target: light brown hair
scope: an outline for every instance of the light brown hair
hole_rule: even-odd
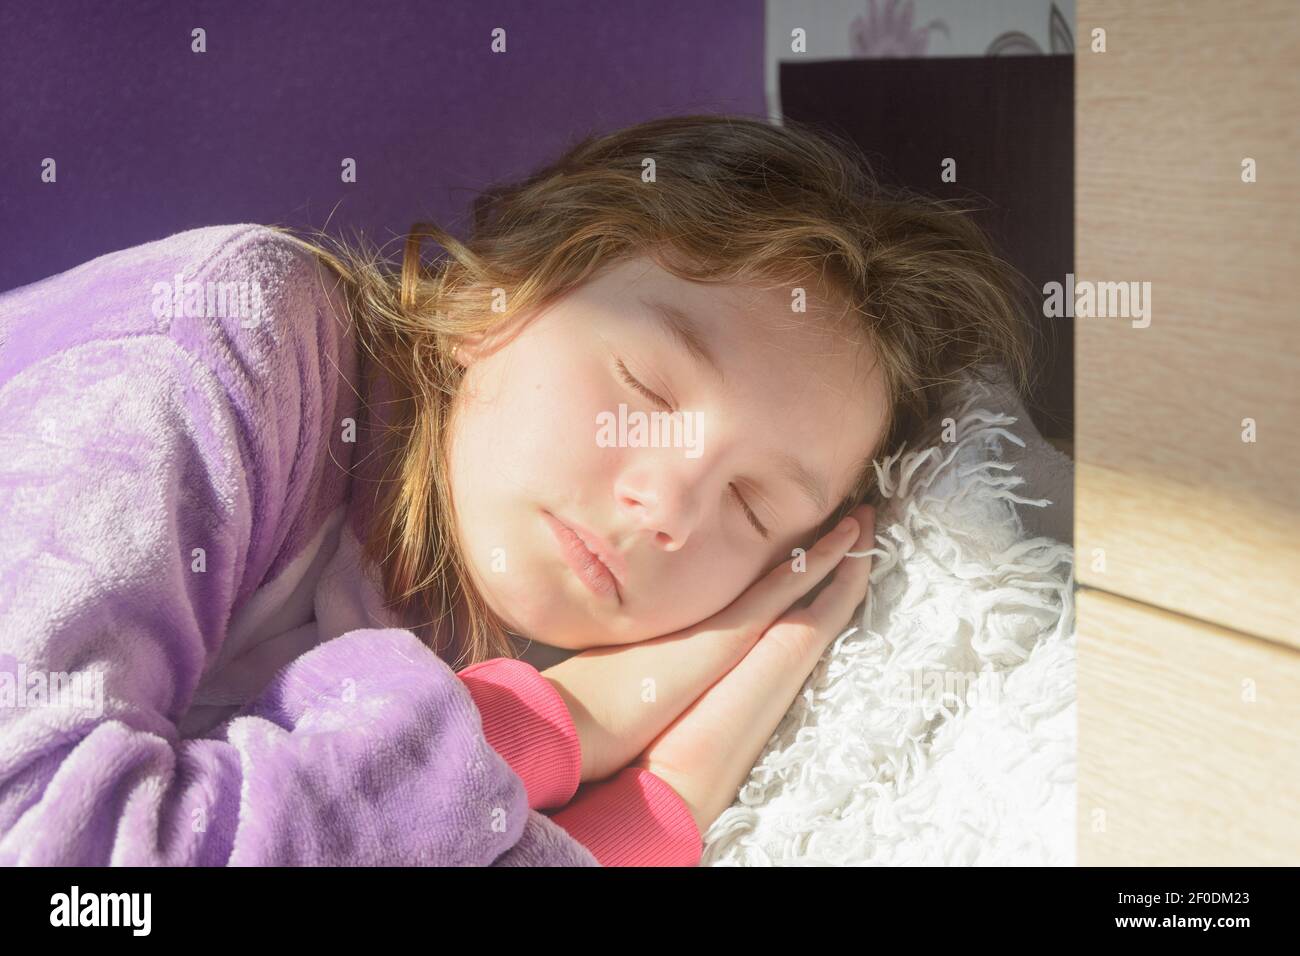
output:
[[[891,401],[878,453],[894,454],[909,447],[962,378],[1001,370],[1023,399],[1031,388],[1033,352],[1028,283],[996,253],[964,203],[935,199],[879,183],[860,151],[837,136],[792,123],[780,127],[741,116],[705,115],[663,118],[582,141],[523,181],[486,190],[474,203],[472,236],[464,243],[432,223],[411,227],[399,269],[364,244],[350,246],[318,233],[316,241],[293,236],[342,277],[364,355],[383,369],[396,391],[384,440],[388,465],[364,551],[379,568],[386,599],[403,617],[416,614],[436,627],[463,601],[468,639],[451,664],[457,668],[498,656],[515,656],[506,631],[473,588],[456,539],[444,441],[452,403],[464,370],[450,355],[457,341],[549,305],[623,258],[646,254],[683,280],[827,290],[878,357]],[[819,535],[872,493],[876,475],[868,460],[851,492],[828,517]],[[425,238],[440,245],[448,256],[428,265],[420,256]],[[504,290],[506,311],[493,311],[494,290]]]

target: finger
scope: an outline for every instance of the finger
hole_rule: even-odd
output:
[[[759,634],[835,568],[843,554],[851,548],[861,528],[853,517],[847,519],[822,538],[807,552],[800,551],[790,560],[784,561],[748,589],[730,605],[716,615],[712,622],[712,629]]]
[[[806,617],[806,611],[833,581],[840,576],[840,569],[851,562],[847,558],[852,555],[855,562],[860,561],[864,553],[863,542],[871,542],[874,537],[874,528],[861,531],[857,539],[847,551],[842,552],[833,573],[824,576],[820,582],[806,593],[784,616],[798,614],[801,618]],[[857,506],[848,514],[858,522],[860,528],[869,522],[874,523],[874,508],[866,503]]]
[[[860,517],[862,530],[855,544],[838,564],[830,581],[804,612],[814,627],[831,639],[850,625],[852,616],[867,594],[870,584],[870,574],[874,563],[873,556],[867,552],[873,550],[875,539],[875,509],[867,509]]]
[[[733,668],[708,689],[660,739],[651,744],[645,755],[651,762],[680,759],[683,747],[688,747],[686,763],[705,779],[699,798],[709,819],[713,819],[730,804],[820,657],[821,643],[808,637],[806,626],[780,624],[770,629]]]

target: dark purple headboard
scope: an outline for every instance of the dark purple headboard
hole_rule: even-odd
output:
[[[1074,262],[1074,57],[1066,55],[869,59],[781,64],[781,102],[785,116],[834,130],[863,148],[882,179],[945,199],[969,199],[991,208],[974,216],[992,236],[1004,257],[1022,272],[1036,291],[1049,281],[1065,282]],[[1040,331],[1041,378],[1026,407],[1043,437],[1071,439],[1073,431],[1073,318],[1044,318],[1039,294],[1033,319]],[[945,184],[939,175],[944,158],[956,159],[957,182]]]
[[[60,272],[95,256],[197,226],[245,221],[366,230],[379,243],[430,217],[463,235],[457,221],[481,186],[521,175],[579,137],[674,113],[723,112],[763,116],[763,0],[660,0],[647,4],[587,0],[426,2],[323,0],[312,2],[138,2],[127,5],[88,0],[0,5],[0,292]],[[41,183],[41,163],[47,156],[56,159],[57,183]],[[344,157],[357,160],[356,184],[339,179]],[[490,52],[491,32],[506,29],[506,54]],[[206,30],[206,53],[191,53],[191,30]]]

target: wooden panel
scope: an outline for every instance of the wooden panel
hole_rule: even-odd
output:
[[[1078,591],[1079,791],[1079,865],[1300,865],[1300,672],[1300,652],[1083,587]]]
[[[1300,7],[1292,0],[1231,4],[1153,0],[1139,4],[1080,0],[1077,8],[1076,273],[1082,281],[1151,282],[1149,327],[1139,317],[1076,318],[1076,536],[1079,582],[1300,647],[1300,333],[1295,288],[1300,251]],[[1106,29],[1107,53],[1089,52],[1093,27]],[[1258,182],[1242,183],[1244,157],[1256,160]],[[1243,419],[1255,421],[1257,442],[1242,441]]]

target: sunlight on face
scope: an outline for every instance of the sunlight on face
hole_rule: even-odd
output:
[[[457,532],[477,588],[510,630],[544,644],[571,649],[642,641],[691,626],[727,606],[755,580],[802,546],[848,492],[858,466],[875,448],[886,418],[886,387],[873,355],[814,320],[810,289],[808,314],[792,312],[789,292],[687,282],[643,257],[617,263],[558,302],[491,340],[461,351],[467,372],[454,409],[449,453]],[[577,525],[588,542],[602,538],[614,575],[594,563],[566,529]],[[678,431],[636,432],[634,424],[677,411]],[[666,319],[676,313],[696,327],[689,347]],[[687,415],[694,426],[694,447],[685,446]],[[803,483],[793,479],[796,463],[804,468]]]

